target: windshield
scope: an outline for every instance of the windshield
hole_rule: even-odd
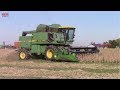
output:
[[[68,36],[69,40],[73,40],[74,36],[74,31],[75,30],[71,29],[68,31]]]
[[[65,37],[65,40],[68,41],[73,41],[74,35],[74,33],[75,29],[63,29],[61,30]]]

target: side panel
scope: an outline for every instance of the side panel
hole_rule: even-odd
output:
[[[20,43],[20,47],[29,48],[31,48],[31,44],[32,36],[20,36],[19,39]]]
[[[38,45],[32,45],[31,48],[31,53],[38,53]]]
[[[33,34],[32,43],[33,45],[38,44],[42,44],[40,45],[45,44],[65,44],[65,42],[64,37],[62,33],[57,33],[45,32],[37,32],[39,33],[35,33]],[[53,41],[49,41],[49,37],[48,34],[50,34],[48,33],[53,34]]]
[[[47,46],[43,45],[45,46],[37,45],[32,45],[31,49],[31,53],[37,53],[39,56],[41,53],[44,54]]]
[[[32,44],[44,44],[48,43],[47,39],[48,41],[48,33],[44,32],[39,32],[41,33],[34,33],[33,35]]]
[[[44,54],[47,47],[46,45],[43,46],[39,45],[39,51],[43,54]]]

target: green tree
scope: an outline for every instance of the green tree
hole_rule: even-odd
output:
[[[120,38],[119,38],[115,40],[117,41],[115,42],[117,42],[119,47],[120,47]]]
[[[119,44],[117,41],[118,40],[109,40],[109,44],[111,44],[110,48],[115,48],[120,45]]]

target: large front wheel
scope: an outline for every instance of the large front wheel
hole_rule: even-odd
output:
[[[46,59],[51,60],[54,58],[54,49],[52,47],[48,47],[45,52]]]

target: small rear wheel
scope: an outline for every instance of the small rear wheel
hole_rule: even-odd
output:
[[[29,51],[27,50],[21,49],[19,52],[19,59],[22,60],[28,60],[30,58]]]

